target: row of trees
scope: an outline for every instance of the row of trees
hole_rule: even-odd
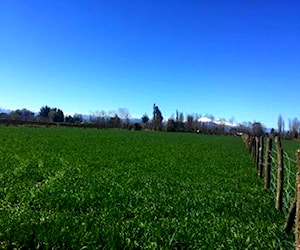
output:
[[[71,123],[80,122],[83,120],[81,115],[67,116],[65,117],[63,112],[61,109],[55,108],[51,108],[47,106],[43,106],[40,110],[39,114],[37,115],[33,112],[29,110],[25,109],[19,109],[12,111],[8,113],[0,113],[0,117],[12,120],[21,121],[31,121],[40,122],[38,121],[45,122],[67,122]]]
[[[14,120],[29,121],[33,121],[35,119],[35,115],[34,112],[31,111],[26,109],[18,109],[16,110],[11,112],[7,114],[8,113],[0,113],[0,117]]]
[[[0,113],[0,118],[10,121],[18,122],[47,123],[56,123],[88,125],[93,126],[100,128],[114,128],[112,127],[121,128],[129,128],[133,127],[138,129],[140,127],[136,124],[130,124],[130,117],[129,112],[126,108],[121,108],[116,112],[108,112],[102,111],[93,113],[89,117],[85,117],[80,114],[69,115],[65,116],[63,111],[57,107],[52,108],[46,105],[46,106],[41,107],[39,113],[37,114],[26,109],[11,111],[8,113],[4,112]],[[148,120],[144,123],[148,123],[149,117]]]
[[[299,137],[300,129],[300,120],[299,122],[298,118],[288,119],[288,129],[286,132],[285,127],[285,122],[281,114],[280,114],[278,118],[278,123],[277,121],[278,129],[278,133],[281,137],[286,138],[297,138]]]
[[[266,132],[266,128],[259,122],[247,122],[240,124],[237,126],[228,126],[225,119],[216,122],[211,114],[204,117],[209,117],[210,122],[201,122],[201,115],[188,115],[184,117],[183,113],[176,111],[176,116],[172,115],[172,117],[168,119],[166,123],[163,123],[163,116],[161,111],[155,103],[153,106],[153,115],[151,120],[146,113],[141,117],[140,121],[134,121],[130,120],[130,114],[128,110],[124,108],[120,108],[117,112],[108,112],[102,111],[93,113],[87,118],[80,114],[77,114],[65,116],[63,111],[59,108],[46,106],[41,107],[38,114],[26,109],[19,109],[6,113],[0,113],[0,118],[5,118],[10,120],[21,121],[66,123],[69,124],[87,124],[101,128],[126,128],[139,130],[143,129],[164,130],[170,132],[195,132],[209,134],[231,134],[250,133],[256,135],[264,135]],[[300,122],[297,118],[289,119],[288,122],[288,130],[285,129],[285,122],[281,114],[278,118],[278,130],[274,131],[284,138],[298,138],[300,133]],[[229,120],[229,124],[233,124],[233,118]]]
[[[62,110],[57,108],[51,108],[47,106],[45,106],[40,109],[39,116],[40,118],[46,120],[44,121],[57,122],[64,122],[65,120],[64,114]]]

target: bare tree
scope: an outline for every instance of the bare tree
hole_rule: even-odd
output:
[[[177,110],[177,112],[178,116],[177,114],[176,125],[176,130],[179,131],[183,132],[184,130],[184,116],[182,112],[178,112]]]
[[[179,113],[178,122],[183,123],[184,121],[184,116],[182,112]]]
[[[101,111],[97,111],[93,113],[90,117],[90,122],[95,123],[97,126],[97,128],[105,128],[106,126],[107,121],[108,117],[106,112],[103,110]]]
[[[199,119],[203,116],[200,114],[196,113],[194,116],[194,128],[196,132],[199,128],[199,126],[202,124],[199,124]]]
[[[233,116],[229,119],[229,123],[232,125],[234,125],[235,118]]]
[[[225,126],[227,122],[228,121],[224,118],[220,118],[219,121],[218,130],[219,128],[219,133],[221,134],[225,134]]]
[[[289,119],[289,125],[290,133],[292,138],[298,138],[300,126],[300,121],[296,118],[292,119],[293,120]]]
[[[193,128],[194,121],[194,119],[193,115],[187,115],[186,127],[187,131],[191,132],[191,131],[195,130]]]
[[[281,136],[281,138],[284,133],[284,121],[281,114],[279,114],[278,120],[277,125],[278,123],[278,130],[279,136]]]
[[[119,108],[118,111],[119,116],[123,122],[126,128],[127,127],[129,126],[130,118],[130,111],[129,113],[128,109],[124,108]]]

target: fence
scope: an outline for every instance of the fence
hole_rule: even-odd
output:
[[[259,179],[264,178],[264,187],[271,190],[274,196],[275,208],[281,211],[286,215],[287,219],[283,229],[288,233],[292,231],[294,225],[295,223],[295,249],[300,250],[300,148],[296,154],[296,160],[289,156],[283,149],[280,137],[273,137],[272,135],[266,138],[252,136],[244,134],[242,138],[255,164]]]

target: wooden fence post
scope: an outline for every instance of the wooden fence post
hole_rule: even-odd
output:
[[[248,151],[249,153],[250,151],[249,143],[250,139],[250,138],[249,134],[243,134],[242,138]]]
[[[250,136],[249,141],[249,152],[252,158],[252,136]]]
[[[286,222],[284,228],[284,229],[286,233],[290,233],[293,227],[295,221],[296,211],[296,200],[297,202],[296,194],[290,206],[289,211]]]
[[[252,160],[253,152],[253,147],[252,138],[252,134],[249,139],[249,152]]]
[[[298,167],[297,176],[297,181],[296,188],[297,186],[296,193],[297,200],[296,203],[296,212],[295,229],[295,234],[296,238],[295,240],[296,246],[296,250],[300,250],[300,148],[297,152],[297,169]]]
[[[259,170],[259,155],[260,141],[258,136],[256,136],[255,139],[256,144],[255,147],[255,163],[257,171]]]
[[[269,189],[270,188],[271,174],[271,162],[272,144],[272,138],[270,137],[267,138],[266,152],[266,156],[265,171],[265,188]]]
[[[296,221],[296,213],[297,201],[298,191],[297,193],[298,185],[298,177],[300,169],[300,150],[298,150],[296,154],[297,162],[297,171],[295,183],[295,188],[296,192],[293,200],[291,203],[288,214],[286,223],[284,228],[286,233],[292,232],[291,231],[293,226]]]
[[[255,137],[256,136],[252,136],[252,138],[251,142],[252,146],[251,145],[252,149],[252,159],[255,163],[256,146]]]
[[[278,164],[277,181],[276,201],[276,209],[281,210],[282,212],[283,204],[283,191],[284,169],[283,154],[283,150],[280,137],[276,136],[275,139],[276,146],[277,150],[277,160]]]
[[[263,158],[264,160],[263,156],[264,150],[263,151],[264,145],[264,139],[262,136],[258,139],[260,140],[259,155],[259,162],[258,177],[261,179],[263,175]]]

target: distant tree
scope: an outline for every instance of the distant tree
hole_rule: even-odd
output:
[[[176,126],[177,127],[177,131],[179,131],[183,132],[184,130],[184,116],[182,112],[179,112],[178,114],[178,118]]]
[[[166,131],[169,132],[175,132],[176,130],[176,123],[174,119],[170,118],[169,118],[166,125]]]
[[[278,132],[279,136],[282,136],[284,132],[284,121],[281,115],[281,113],[278,118],[278,123],[277,121],[278,128]]]
[[[299,134],[300,125],[300,121],[296,118],[292,119],[289,119],[289,131],[290,129],[289,133],[291,138],[298,138]]]
[[[186,128],[187,131],[191,132],[195,129],[193,127],[194,121],[194,117],[191,115],[187,115]]]
[[[254,122],[252,125],[252,131],[253,135],[258,136],[263,136],[265,133],[265,129],[261,123],[259,122]]]
[[[109,117],[108,121],[111,117],[113,117],[118,114],[113,110],[111,110],[107,112],[107,117]],[[118,117],[119,117],[119,116],[118,115]]]
[[[35,116],[34,112],[31,111],[27,109],[22,109],[21,111],[21,115],[22,119],[27,120],[33,120]]]
[[[60,109],[55,108],[51,108],[48,114],[48,117],[51,122],[64,122],[64,114],[62,110]]]
[[[274,138],[276,134],[275,131],[275,129],[273,128],[271,128],[270,133],[270,135]]]
[[[146,124],[148,123],[149,119],[148,115],[145,113],[142,117],[141,119],[143,124],[147,125]]]
[[[231,134],[237,135],[242,133],[249,134],[251,133],[251,128],[248,127],[247,123],[243,122],[245,123],[240,124],[237,126],[231,128],[230,131]]]
[[[75,123],[79,123],[83,122],[83,116],[81,114],[77,114],[75,113],[73,117]]]
[[[104,128],[108,126],[108,121],[106,121],[106,118],[102,116],[97,116],[96,118],[96,122],[95,120],[97,127],[98,128]]]
[[[4,118],[2,119],[8,118],[9,115],[7,113],[3,112],[0,113],[0,118]]]
[[[80,123],[84,120],[83,119],[81,114],[74,114],[73,118],[71,115],[65,117],[65,122],[70,123]]]
[[[119,128],[121,124],[121,120],[117,114],[115,114],[114,117],[110,117],[109,122],[109,126],[115,128]]]
[[[34,113],[32,111],[25,109],[19,110],[21,109],[16,109],[18,110],[12,111],[10,112],[8,116],[8,118],[15,120],[30,121],[34,120]]]
[[[57,109],[55,117],[55,120],[53,121],[58,122],[63,122],[64,120],[64,114],[62,110],[61,109]]]
[[[229,119],[229,122],[232,126],[234,124],[235,118],[233,116]]]
[[[142,129],[142,125],[141,127],[140,123],[134,123],[133,125],[133,129],[137,131],[140,131]]]
[[[195,114],[194,117],[194,127],[195,131],[199,130],[198,132],[200,132],[199,128],[200,123],[199,122],[200,117],[201,119],[201,114]]]
[[[152,120],[153,125],[153,129],[156,130],[160,130],[162,129],[162,125],[163,117],[161,112],[156,104],[154,104],[153,109],[153,122]]]
[[[175,125],[175,131],[182,131],[180,132],[184,131],[184,117],[183,113],[178,111],[177,109],[176,111],[176,117],[174,127]]]
[[[48,114],[48,117],[50,121],[50,122],[54,122],[55,121],[56,111],[53,109],[52,108]]]
[[[250,134],[252,130],[252,123],[250,122],[242,122],[244,123],[240,124],[239,129],[240,127],[240,132],[241,132],[245,133]]]
[[[74,118],[70,115],[65,117],[65,122],[68,123],[75,123],[75,122]]]
[[[39,116],[44,118],[48,118],[50,116],[48,116],[51,109],[47,105],[42,107],[41,108],[39,114]]]
[[[130,121],[130,113],[127,108],[119,108],[118,110],[118,114],[123,123],[123,126],[126,128],[128,128]]]
[[[18,118],[18,113],[17,115],[16,111],[11,111],[7,114],[7,118],[14,120],[17,120]]]
[[[103,109],[102,111],[98,111],[94,112],[92,116],[90,116],[90,121],[91,123],[95,123],[98,129],[99,128],[104,128],[108,126],[109,121],[109,117],[105,111]]]
[[[178,118],[178,122],[183,123],[184,121],[184,116],[182,112],[180,112]]]
[[[227,122],[225,118],[221,118],[219,121],[218,129],[218,133],[224,135],[225,133],[225,128],[226,122]]]
[[[142,127],[145,129],[146,128],[148,128],[148,123],[150,119],[149,118],[147,114],[145,113],[141,118],[142,123]]]

